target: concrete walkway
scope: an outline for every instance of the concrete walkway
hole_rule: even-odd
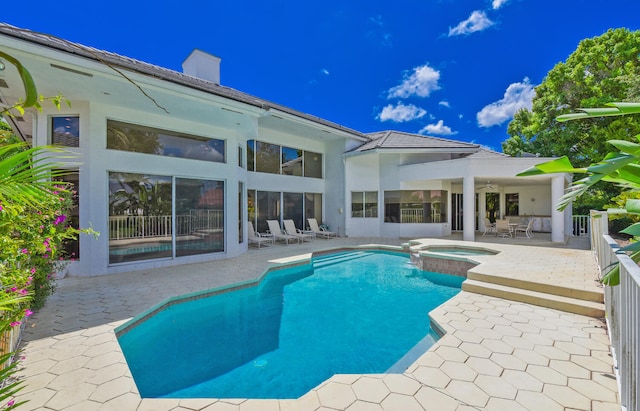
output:
[[[358,375],[336,375],[297,400],[141,399],[114,334],[114,329],[132,317],[172,296],[258,278],[270,265],[309,258],[311,251],[366,244],[402,245],[403,240],[383,239],[342,238],[251,250],[241,257],[213,262],[87,278],[67,278],[60,280],[58,290],[43,309],[29,320],[23,341],[24,359],[20,375],[26,378],[26,385],[17,400],[29,400],[20,410],[393,410],[574,410],[620,410],[608,338],[602,320],[539,306],[463,291],[429,315],[447,334],[417,360],[402,374]],[[511,276],[541,272],[551,280],[565,278],[574,283],[577,276],[588,288],[594,284],[596,269],[591,252],[571,250],[571,257],[560,247],[507,245],[530,268],[511,271]],[[559,257],[576,264],[555,264]],[[503,265],[495,264],[500,275],[505,275]]]

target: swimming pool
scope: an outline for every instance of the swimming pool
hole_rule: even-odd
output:
[[[428,312],[459,292],[462,279],[437,273],[425,273],[411,265],[406,254],[367,251],[327,255],[304,265],[272,271],[257,285],[202,298],[190,296],[183,302],[170,304],[142,320],[135,319],[117,329],[118,339],[142,397],[191,398],[297,398],[334,374],[402,372],[412,361],[404,355],[411,351],[414,358],[435,342],[436,337],[429,328]],[[411,349],[419,343],[419,353]]]

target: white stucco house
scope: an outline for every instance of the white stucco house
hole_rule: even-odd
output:
[[[461,230],[464,240],[473,241],[476,231],[484,229],[484,217],[535,218],[535,230],[551,232],[552,241],[563,242],[570,233],[571,212],[557,212],[553,206],[563,194],[570,176],[515,177],[519,172],[548,158],[513,158],[470,143],[392,131],[365,133],[220,85],[220,59],[197,49],[183,62],[183,73],[0,23],[0,49],[19,60],[30,71],[42,96],[63,94],[70,103],[59,110],[45,104],[42,111],[29,111],[23,116],[8,119],[17,134],[32,145],[61,144],[78,155],[74,160],[61,159],[72,172],[66,179],[75,183],[78,194],[77,220],[81,227],[91,227],[102,234],[97,238],[81,236],[77,259],[68,268],[73,275],[96,275],[234,257],[248,251],[248,221],[259,231],[266,231],[266,219],[293,219],[301,229],[311,216],[343,236],[379,236],[405,238],[444,236]],[[15,68],[6,61],[0,73],[0,99],[6,105],[23,96],[23,87]]]

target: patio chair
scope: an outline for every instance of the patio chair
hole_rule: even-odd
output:
[[[266,220],[269,228],[269,232],[273,237],[275,241],[284,241],[288,246],[289,240],[298,240],[298,243],[300,243],[300,238],[289,235],[282,232],[279,222],[276,220]]]
[[[319,227],[316,219],[314,218],[308,218],[307,220],[309,224],[310,231],[314,233],[317,236],[328,239],[337,237],[337,233],[324,230]]]
[[[264,244],[268,245],[269,243],[274,244],[274,240],[272,236],[267,234],[263,234],[255,231],[253,225],[253,224],[250,220],[248,223],[248,244],[250,245],[255,244],[259,249],[261,245]]]
[[[482,236],[486,236],[488,234],[495,234],[496,232],[496,227],[495,223],[491,223],[489,219],[488,218],[484,218],[484,231],[482,235]]]
[[[526,238],[533,238],[532,228],[534,221],[533,219],[529,219],[528,223],[526,224],[522,224],[518,225],[515,229],[515,237],[518,237],[518,232],[522,232],[525,234]]]
[[[509,225],[509,220],[503,219],[498,219],[495,224],[496,226],[496,236],[502,237],[503,238],[508,237],[512,237],[511,227]]]
[[[288,219],[283,221],[284,225],[284,229],[286,234],[299,238],[299,241],[304,242],[305,240],[309,240],[315,239],[315,233],[310,232],[305,232],[296,228],[294,221],[292,219]]]

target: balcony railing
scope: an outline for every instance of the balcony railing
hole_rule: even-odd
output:
[[[113,216],[109,217],[109,240],[115,240],[134,239],[164,237],[171,237],[173,232],[172,221],[171,215],[147,216],[128,216]],[[185,214],[177,215],[175,223],[177,236],[187,235],[206,230],[220,229],[224,227],[224,210],[191,210],[189,214]]]
[[[618,244],[608,235],[608,221],[607,214],[602,212],[591,212],[592,242],[600,270],[604,274],[610,270],[612,263],[620,262],[620,285],[612,287],[605,286],[606,317],[619,384],[621,406],[627,410],[637,410],[640,406],[640,387],[638,381],[640,374],[640,321],[640,267],[627,255],[623,253],[615,253],[619,248]]]

